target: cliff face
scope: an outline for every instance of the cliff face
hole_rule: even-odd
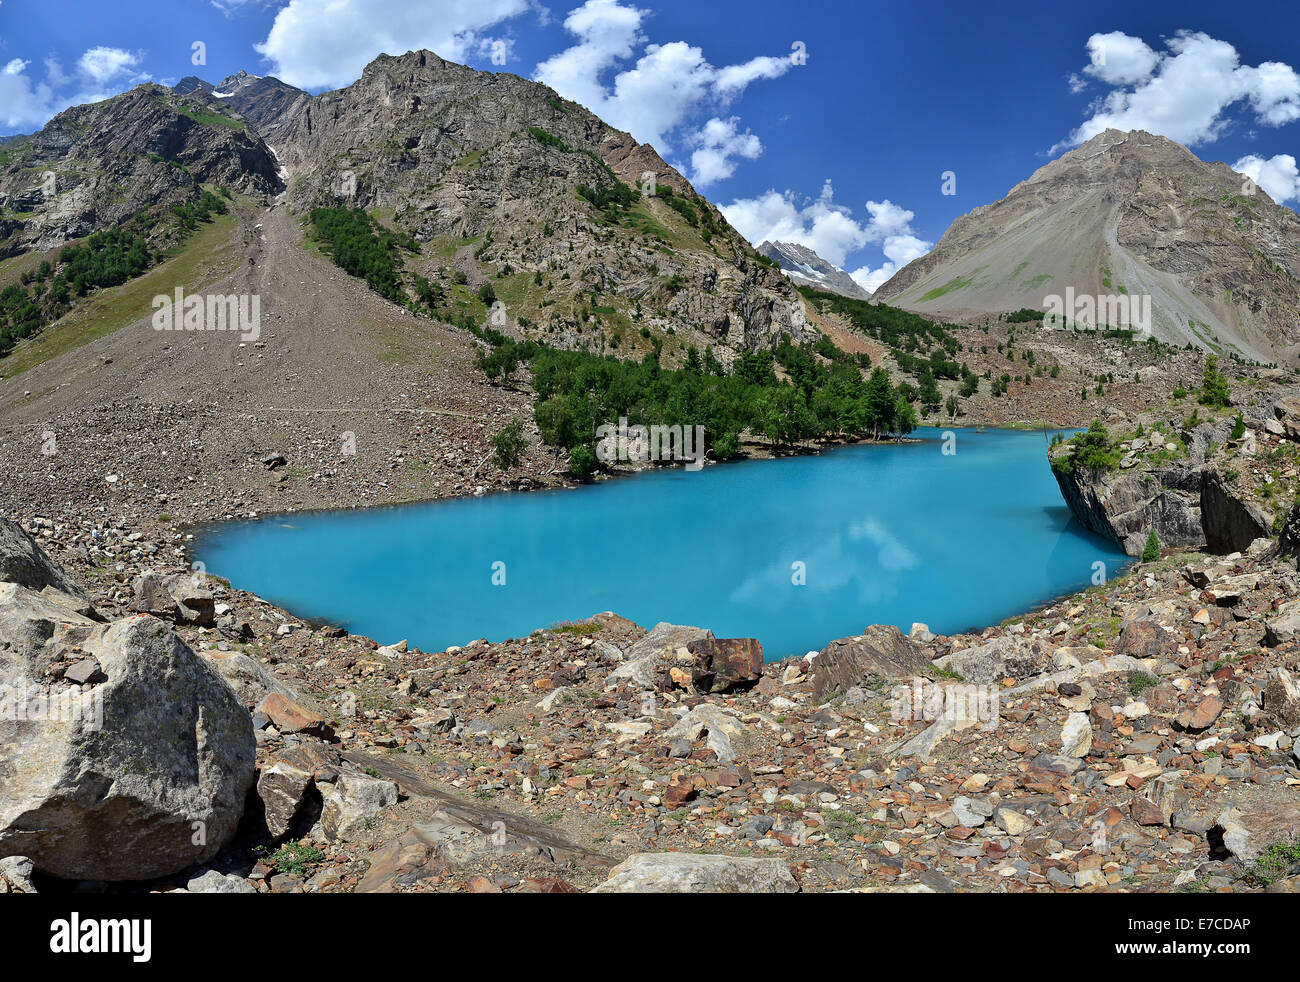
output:
[[[1257,539],[1273,537],[1276,505],[1289,505],[1286,492],[1262,501],[1253,476],[1263,472],[1263,489],[1273,488],[1270,459],[1295,457],[1294,442],[1274,430],[1283,430],[1272,413],[1272,396],[1266,393],[1253,404],[1239,407],[1247,432],[1234,440],[1232,433],[1237,410],[1187,428],[1184,422],[1143,420],[1140,425],[1145,436],[1124,438],[1112,445],[1118,466],[1089,467],[1074,463],[1072,443],[1056,445],[1048,452],[1054,475],[1074,518],[1088,529],[1119,544],[1131,556],[1141,556],[1148,534],[1154,530],[1164,549],[1191,548],[1222,554],[1244,551]],[[1268,453],[1265,448],[1271,440],[1277,446]]]
[[[38,133],[10,142],[0,154],[0,257],[49,248],[117,224],[139,211],[191,200],[204,183],[252,193],[272,193],[280,188],[275,161],[265,143],[237,116],[218,111],[200,89],[184,94],[156,85],[144,85],[103,102],[71,108],[58,115]]]

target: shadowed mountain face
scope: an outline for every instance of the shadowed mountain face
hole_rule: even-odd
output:
[[[237,116],[213,108],[200,87],[183,94],[151,83],[99,103],[71,108],[56,117],[38,133],[9,141],[0,152],[0,258],[36,249],[48,249],[122,222],[138,212],[194,199],[203,183],[251,193],[272,193],[280,188],[275,161],[265,143]]]
[[[1263,360],[1296,362],[1300,347],[1300,219],[1223,163],[1206,163],[1177,143],[1148,133],[1109,130],[1045,166],[994,204],[978,208],[955,221],[933,252],[911,263],[877,290],[873,299],[948,318],[1047,307],[1051,296],[1066,298],[1067,287],[1079,296],[1150,299],[1151,327],[1158,339]]]
[[[306,92],[270,76],[262,77],[251,75],[242,70],[222,80],[216,87],[208,86],[209,94],[239,114],[265,139],[271,140],[282,117],[292,104],[299,99],[310,98]]]
[[[826,290],[849,298],[867,300],[872,295],[842,269],[833,265],[810,248],[793,243],[764,241],[758,248],[759,253],[778,262],[785,274],[796,284]]]

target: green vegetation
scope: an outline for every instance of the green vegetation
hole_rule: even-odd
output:
[[[931,290],[919,298],[921,303],[936,299],[950,293],[964,288],[970,285],[974,280],[974,274],[964,279],[959,276],[951,280],[947,283],[937,288]]]
[[[419,253],[419,246],[409,235],[388,230],[378,225],[364,210],[357,208],[330,207],[313,209],[309,216],[316,236],[326,247],[335,264],[354,276],[364,279],[374,291],[395,302],[405,304],[408,300],[402,281],[398,251],[399,247],[414,253]]]
[[[310,872],[310,867],[322,861],[326,857],[320,849],[305,845],[300,842],[293,842],[282,845],[274,854],[266,855],[265,847],[259,847],[254,851],[261,855],[262,861],[277,872],[284,873],[306,879]]]
[[[1161,680],[1147,672],[1133,671],[1128,674],[1129,693],[1136,698],[1145,690],[1159,685]]]
[[[1201,404],[1215,408],[1224,408],[1230,404],[1230,391],[1226,375],[1218,367],[1218,356],[1210,355],[1207,360],[1204,372],[1201,392],[1199,400]]]
[[[1247,872],[1243,878],[1252,885],[1262,888],[1270,885],[1278,880],[1290,875],[1300,868],[1300,844],[1289,844],[1277,843],[1267,849],[1256,858],[1255,867]]]
[[[137,277],[160,261],[163,257],[149,247],[149,237],[155,228],[155,220],[142,212],[121,225],[94,233],[81,243],[65,247],[53,261],[43,260],[35,269],[24,272],[19,281],[0,291],[0,358],[7,356],[20,340],[34,335],[69,311],[77,300],[95,290],[117,286]],[[174,204],[170,210],[177,227],[187,235],[216,215],[225,215],[227,208],[225,202],[210,191],[204,189],[194,201]]]
[[[1161,545],[1157,534],[1154,529],[1150,531],[1145,543],[1141,559],[1142,563],[1148,563],[1157,561],[1161,556]]]
[[[1071,474],[1078,468],[1096,473],[1111,470],[1118,466],[1122,458],[1122,452],[1118,445],[1112,441],[1107,427],[1099,420],[1094,420],[1088,430],[1068,440],[1056,440],[1071,448],[1071,453],[1053,457],[1051,467],[1060,474]]]
[[[514,419],[491,438],[494,449],[493,461],[501,470],[505,471],[518,467],[529,444],[525,434],[522,420]]]
[[[709,349],[703,357],[692,347],[681,369],[665,369],[659,363],[658,348],[638,363],[584,352],[556,350],[531,341],[517,342],[489,329],[480,333],[494,346],[478,362],[491,381],[509,381],[522,364],[530,365],[535,393],[534,415],[544,443],[569,453],[571,472],[582,477],[598,468],[596,429],[626,416],[629,426],[704,426],[706,448],[692,448],[697,455],[706,449],[723,460],[740,454],[740,434],[746,430],[765,436],[779,446],[826,435],[875,436],[910,433],[917,424],[916,413],[902,389],[894,386],[888,372],[878,367],[864,380],[858,361],[830,344],[834,359],[826,366],[811,346],[796,346],[786,339],[774,350],[744,354],[729,375]],[[776,379],[776,365],[790,378],[786,383]]]
[[[546,146],[554,148],[564,153],[569,153],[573,152],[571,147],[564,141],[558,137],[539,127],[534,126],[530,126],[527,131],[539,142]]]

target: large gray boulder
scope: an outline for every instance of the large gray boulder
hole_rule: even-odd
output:
[[[625,662],[607,676],[605,682],[606,689],[612,689],[624,683],[643,689],[652,689],[658,677],[666,667],[666,659],[680,648],[684,648],[690,643],[713,637],[712,631],[695,627],[674,625],[662,621],[628,650]]]
[[[12,583],[38,592],[47,587],[51,587],[60,592],[85,600],[86,595],[80,586],[46,556],[30,535],[14,522],[0,518],[0,582]]]
[[[966,682],[977,684],[995,684],[1005,678],[1022,680],[1041,673],[1050,666],[1053,650],[1040,642],[1027,640],[1014,635],[1006,635],[981,644],[958,650],[935,660],[935,665],[956,673]]]
[[[22,606],[21,624],[52,622],[56,613],[40,595],[22,590],[20,595],[0,596],[0,684],[7,698],[17,697],[27,710],[0,715],[0,856],[27,855],[40,872],[67,879],[117,881],[151,879],[200,864],[214,856],[235,833],[254,774],[255,741],[250,717],[230,687],[163,622],[141,615],[108,625],[95,625],[69,611],[41,646],[30,631],[15,634],[3,611]],[[94,657],[106,681],[81,685],[34,675],[34,668],[73,658]],[[59,631],[75,631],[76,653],[63,646]]]
[[[1211,469],[1205,473],[1201,491],[1201,518],[1209,551],[1220,554],[1246,551],[1256,539],[1272,537],[1273,517],[1255,504],[1242,501],[1233,493],[1217,470]]]
[[[202,574],[162,574],[147,570],[135,578],[132,584],[133,596],[131,610],[171,620],[178,623],[204,627],[215,625],[215,600],[211,592],[204,587]]]
[[[597,893],[798,893],[799,885],[783,862],[774,858],[755,858],[685,853],[635,854],[613,869],[609,878],[592,891]]]
[[[890,681],[903,681],[921,676],[931,666],[928,654],[922,646],[906,637],[894,626],[871,625],[860,635],[831,641],[813,661],[813,696],[820,701],[869,680]]]

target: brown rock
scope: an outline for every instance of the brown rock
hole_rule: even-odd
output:
[[[332,734],[329,727],[321,717],[299,705],[298,703],[281,693],[270,693],[257,707],[275,726],[279,731],[287,733],[310,733],[324,738]]]
[[[1142,826],[1162,826],[1168,823],[1168,818],[1163,812],[1160,806],[1154,802],[1144,797],[1136,797],[1129,803],[1129,814],[1133,821]]]
[[[762,676],[763,657],[761,644],[754,638],[726,639],[709,637],[687,643],[687,649],[695,658],[693,677],[696,686],[701,692],[720,693],[749,688],[756,684]]]
[[[902,681],[921,676],[930,666],[930,661],[924,648],[904,636],[896,626],[870,626],[862,635],[831,641],[813,662],[813,690],[815,699],[824,700],[868,679]]]
[[[1175,650],[1171,635],[1162,628],[1157,621],[1147,618],[1140,618],[1130,622],[1124,626],[1114,648],[1114,655],[1126,655],[1139,659],[1166,657]]]
[[[1202,731],[1211,726],[1225,708],[1223,701],[1218,696],[1207,696],[1192,709],[1185,709],[1178,716],[1176,722],[1182,729],[1190,731]]]

